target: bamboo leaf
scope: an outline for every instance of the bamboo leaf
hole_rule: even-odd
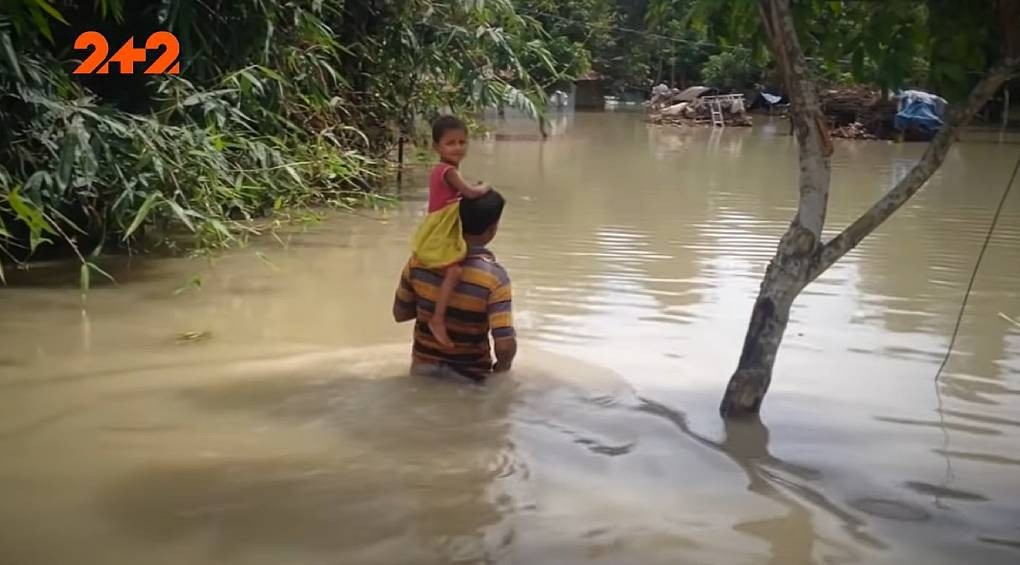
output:
[[[93,262],[85,261],[80,265],[79,278],[79,283],[81,295],[81,301],[84,306],[86,299],[91,287],[91,272],[93,271],[104,276],[112,282],[116,282],[112,276]]]
[[[38,195],[42,189],[50,188],[53,178],[49,171],[43,170],[38,170],[31,175],[24,183],[23,188],[26,193],[33,195]]]
[[[285,82],[284,78],[281,74],[270,68],[263,66],[257,66],[262,73],[279,82]]]
[[[70,25],[66,19],[46,0],[30,0],[37,6],[53,18],[66,25]]]
[[[301,184],[302,181],[300,175],[296,171],[291,165],[284,165],[284,169],[293,179],[296,183]]]
[[[51,29],[49,23],[44,14],[37,5],[33,4],[29,6],[29,11],[37,30],[48,40],[52,43],[54,42]]]
[[[12,69],[19,82],[24,83],[25,79],[18,61],[17,53],[15,51],[9,34],[5,32],[0,34],[0,47],[2,47],[4,58]]]
[[[76,135],[69,132],[63,138],[58,166],[57,185],[61,190],[65,190],[69,186],[74,165],[76,159],[78,140]]]
[[[30,252],[34,252],[37,247],[42,243],[47,243],[52,241],[43,235],[43,231],[55,236],[58,234],[42,214],[31,201],[23,199],[19,194],[17,189],[13,189],[7,196],[8,201],[17,218],[29,228],[30,244]]]
[[[209,223],[223,238],[225,240],[231,241],[235,239],[234,237],[226,227],[223,223],[216,219],[211,219]]]
[[[159,193],[151,193],[145,200],[136,213],[130,225],[123,235],[122,240],[126,241],[137,229],[144,221],[154,206],[157,204],[156,199],[160,196]]]
[[[541,112],[533,100],[528,97],[525,93],[514,87],[509,85],[504,85],[503,91],[503,96],[506,103],[512,107],[526,113],[531,119],[537,119],[541,116]]]
[[[56,209],[50,208],[49,213],[55,216],[65,224],[75,231],[83,235],[88,235],[88,232],[74,222],[63,213]]]
[[[114,277],[106,271],[99,267],[96,263],[92,262],[87,262],[88,267],[92,270],[105,277],[111,282],[116,283],[116,281]]]
[[[169,205],[171,209],[177,217],[190,231],[194,232],[195,228],[188,216],[188,212],[184,209],[172,199],[165,199],[164,201]]]
[[[90,287],[90,270],[87,262],[83,262],[80,266],[80,275],[79,280],[82,302],[84,302]]]

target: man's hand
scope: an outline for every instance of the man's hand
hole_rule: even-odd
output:
[[[516,338],[511,337],[497,340],[494,343],[494,351],[496,358],[496,362],[493,367],[493,372],[504,372],[510,370],[512,363],[517,351],[517,345]]]

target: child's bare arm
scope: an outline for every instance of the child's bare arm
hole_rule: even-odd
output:
[[[489,191],[491,187],[484,183],[480,183],[473,185],[467,183],[460,174],[457,169],[451,168],[445,174],[445,179],[449,184],[452,187],[465,197],[471,199],[479,197]]]

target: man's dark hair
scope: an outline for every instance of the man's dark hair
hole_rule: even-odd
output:
[[[496,191],[491,189],[481,196],[473,199],[461,198],[459,211],[463,230],[466,235],[481,235],[500,220],[505,204],[505,199]]]
[[[464,122],[456,117],[449,115],[443,115],[436,119],[432,125],[432,137],[434,143],[439,143],[445,133],[452,130],[459,130],[467,133],[468,129]]]

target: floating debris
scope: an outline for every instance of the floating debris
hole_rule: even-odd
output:
[[[1020,327],[1020,320],[1015,319],[1009,316],[1002,312],[999,312],[998,315],[1007,321],[1018,327]]]
[[[211,338],[213,332],[206,330],[202,331],[188,331],[178,334],[176,340],[178,344],[187,344],[200,342]]]

